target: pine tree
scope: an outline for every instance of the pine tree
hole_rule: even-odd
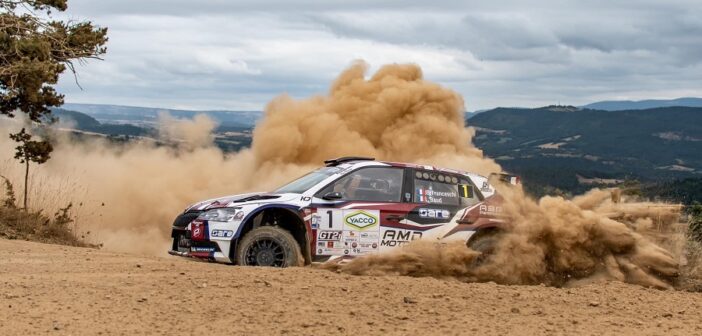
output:
[[[68,68],[75,76],[74,62],[80,62],[92,58],[98,58],[106,52],[107,29],[96,27],[89,21],[79,22],[65,22],[51,19],[52,11],[65,11],[67,7],[67,0],[0,0],[0,115],[14,117],[16,113],[24,113],[30,122],[39,124],[53,121],[50,108],[62,105],[64,96],[56,91],[54,87],[62,73]],[[19,143],[15,158],[25,165],[24,208],[27,209],[27,191],[30,161],[41,165],[49,159],[54,147],[46,140],[32,140],[32,135],[23,128],[20,132],[10,135],[11,139]]]
[[[19,159],[21,163],[25,164],[24,192],[23,199],[23,208],[28,211],[28,186],[29,168],[30,162],[34,162],[41,165],[50,159],[50,154],[53,150],[51,143],[45,140],[40,141],[32,140],[32,135],[25,132],[25,127],[20,132],[10,135],[11,139],[21,144],[16,147],[15,159]]]
[[[50,114],[50,107],[61,106],[64,97],[53,88],[60,76],[67,68],[75,73],[74,62],[98,57],[106,52],[107,28],[95,28],[91,22],[64,22],[51,19],[51,11],[65,11],[67,7],[67,0],[0,0],[0,114],[12,117],[18,111],[25,112],[31,121],[38,122],[45,121]]]

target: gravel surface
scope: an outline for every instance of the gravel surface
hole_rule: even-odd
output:
[[[96,250],[0,239],[0,335],[18,335],[53,334],[59,335],[226,334],[292,334],[346,334],[535,335],[702,335],[702,293],[662,291],[614,282],[593,284],[577,288],[552,288],[541,286],[505,286],[488,283],[464,283],[449,279],[418,278],[387,276],[380,277],[350,276],[308,267],[284,269],[247,268],[198,262],[175,257],[144,257]]]

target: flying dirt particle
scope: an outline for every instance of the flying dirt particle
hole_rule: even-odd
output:
[[[588,306],[593,307],[597,307],[601,304],[600,303],[596,301],[592,301],[588,303]]]
[[[404,297],[403,300],[404,303],[409,304],[416,304],[417,302],[418,301],[410,297]]]

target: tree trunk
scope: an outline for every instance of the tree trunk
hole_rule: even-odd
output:
[[[25,172],[24,191],[24,195],[23,204],[25,211],[28,211],[27,201],[28,185],[29,162],[28,157],[27,156],[26,158],[25,156],[25,161],[26,167]]]

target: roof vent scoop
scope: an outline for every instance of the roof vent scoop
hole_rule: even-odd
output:
[[[348,156],[350,157],[342,157],[334,159],[326,160],[324,162],[326,166],[336,166],[342,163],[353,161],[371,161],[375,160],[374,158],[364,157]]]

